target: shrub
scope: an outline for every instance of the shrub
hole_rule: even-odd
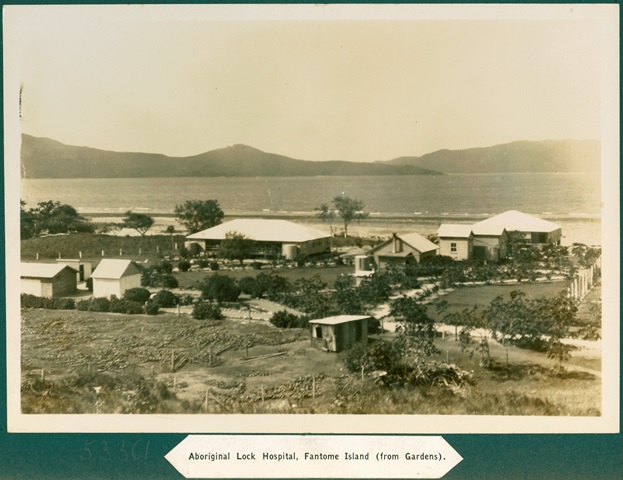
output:
[[[180,260],[178,264],[178,268],[180,272],[185,272],[189,270],[190,270],[191,265],[190,261],[186,260]]]
[[[116,297],[112,297],[109,303],[109,307],[108,311],[115,313],[134,314],[139,314],[143,313],[142,302],[140,302],[124,299],[117,299]]]
[[[300,317],[294,314],[288,312],[284,310],[274,313],[269,322],[279,328],[307,328],[309,320],[305,315]]]
[[[373,317],[371,317],[368,321],[367,326],[367,330],[368,334],[378,334],[383,333],[381,330],[381,321]]]
[[[241,289],[231,277],[220,275],[214,275],[207,277],[201,282],[200,287],[202,294],[202,298],[219,302],[235,302],[240,295]]]
[[[203,269],[208,267],[209,266],[209,262],[207,260],[203,259],[202,259],[197,262],[199,267]]]
[[[194,303],[195,299],[196,298],[192,295],[188,294],[178,295],[178,304],[182,306],[191,305]]]
[[[248,276],[240,279],[238,283],[242,293],[256,297],[260,297],[262,293],[259,288],[258,283],[254,277]]]
[[[143,308],[145,313],[149,315],[157,315],[159,311],[159,304],[152,300],[148,300],[145,304]]]
[[[123,299],[129,301],[140,303],[142,305],[150,298],[151,294],[146,288],[136,287],[138,288],[133,288],[126,290],[123,296]]]
[[[179,285],[178,280],[172,275],[162,275],[159,280],[159,285],[165,288],[177,288]]]
[[[76,307],[74,300],[65,298],[52,298],[40,297],[28,294],[21,294],[21,308],[32,308],[55,309],[69,310],[77,308]]]
[[[93,280],[90,276],[85,282],[86,286],[88,291],[92,292],[93,290]]]
[[[262,263],[258,262],[252,262],[250,265],[251,268],[255,270],[260,270],[262,267]]]
[[[89,310],[90,302],[91,304],[90,300],[78,300],[80,301],[76,302],[76,309],[82,311],[87,311]]]
[[[193,309],[193,318],[200,320],[214,319],[218,320],[223,318],[222,311],[218,305],[210,302],[198,302]]]
[[[106,297],[101,297],[99,298],[95,298],[91,299],[88,309],[89,311],[102,312],[109,312],[110,302]]]
[[[209,266],[210,270],[215,271],[219,270],[219,264],[217,262],[213,261],[209,263]]]
[[[161,274],[171,274],[173,270],[173,266],[170,262],[166,260],[162,260],[156,267],[157,272]]]
[[[153,297],[152,301],[162,308],[169,308],[173,307],[177,305],[179,300],[178,296],[170,291],[166,290],[161,290]]]

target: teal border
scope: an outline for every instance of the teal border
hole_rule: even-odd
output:
[[[6,398],[6,362],[2,362],[0,373],[0,415],[0,479],[125,479],[179,479],[183,478],[163,457],[185,438],[187,434],[7,434]],[[623,434],[512,435],[453,434],[442,436],[465,459],[443,478],[493,480],[514,479],[617,480],[623,477]],[[401,0],[372,2],[368,1],[295,2],[269,1],[199,2],[191,0],[179,2],[146,1],[140,2],[118,2],[106,0],[72,1],[44,1],[2,1],[3,5],[104,4],[138,3],[147,4],[177,3],[181,4],[222,3],[295,3],[304,4],[327,3],[347,4],[378,3],[460,3],[443,1],[406,2]],[[494,2],[485,0],[465,3],[510,3],[533,4],[537,3],[614,4],[621,5],[619,1],[602,2],[582,1],[567,2],[555,0],[544,2]],[[6,313],[0,328],[0,358],[6,359]],[[4,221],[0,225],[2,244],[0,255],[0,268],[5,272]],[[0,186],[0,208],[4,213],[4,182]],[[125,458],[124,451],[130,452],[134,444],[137,459]],[[5,275],[0,276],[0,291],[6,291]],[[0,297],[2,311],[7,312],[5,295]],[[619,24],[622,15],[619,9]]]

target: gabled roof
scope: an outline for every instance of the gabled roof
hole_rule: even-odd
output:
[[[96,279],[119,279],[126,275],[140,273],[141,269],[134,261],[121,259],[103,259],[99,264],[91,276]]]
[[[403,234],[393,234],[404,243],[410,246],[415,250],[421,253],[437,250],[440,247],[419,234],[414,232],[415,233]],[[393,235],[390,239],[375,247],[368,254],[373,254],[393,242]],[[401,252],[388,254],[386,255],[399,257],[406,256],[411,253],[403,251]]]
[[[321,319],[310,320],[309,323],[311,324],[336,325],[353,321],[356,321],[370,318],[370,316],[364,315],[340,315],[338,316],[328,317]]]
[[[284,242],[299,243],[324,238],[330,238],[329,234],[300,225],[286,220],[266,219],[236,219],[197,233],[187,236],[187,239],[214,240],[224,240],[228,232],[235,232],[243,235],[248,238],[256,241],[269,242]]]
[[[43,263],[21,263],[20,268],[20,276],[30,278],[55,278],[59,273],[65,269],[70,269],[72,272],[77,273],[75,269],[66,265],[61,264]]]
[[[472,234],[473,225],[457,224],[441,224],[438,230],[438,236],[441,238],[469,238]]]
[[[534,232],[547,233],[552,232],[561,228],[560,226],[552,222],[517,211],[511,210],[500,214],[477,223],[473,226],[502,226],[508,231]]]

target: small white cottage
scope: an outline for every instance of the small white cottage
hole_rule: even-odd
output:
[[[134,261],[119,259],[103,259],[99,264],[92,274],[93,284],[93,294],[95,298],[104,297],[110,298],[114,294],[117,298],[122,298],[125,291],[132,288],[137,288],[141,286],[141,269]]]

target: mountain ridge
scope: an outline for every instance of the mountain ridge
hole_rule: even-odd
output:
[[[600,170],[600,143],[595,140],[566,140],[518,141],[486,147],[480,147],[458,150],[443,149],[420,156],[402,156],[387,161],[367,162],[351,162],[339,160],[321,161],[302,160],[263,151],[248,145],[238,144],[184,157],[174,157],[156,153],[126,152],[116,152],[88,147],[67,145],[53,139],[22,134],[21,160],[23,178],[134,178],[204,176],[208,177],[227,176],[231,177],[276,176],[434,175],[460,173],[534,173],[557,172],[591,172]]]

